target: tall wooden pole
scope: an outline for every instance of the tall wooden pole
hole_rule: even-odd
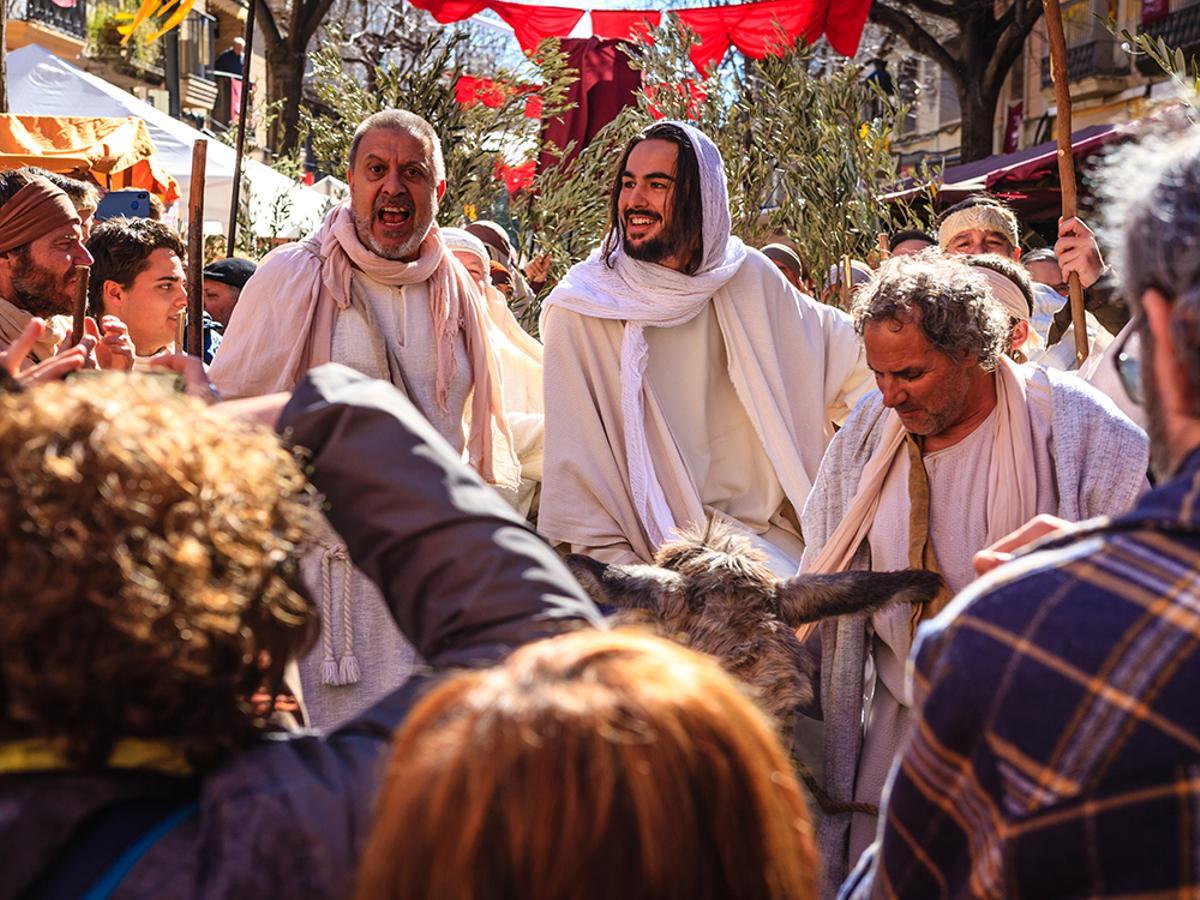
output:
[[[184,352],[199,357],[203,357],[203,300],[202,283],[204,263],[204,252],[203,217],[207,140],[196,140],[193,149],[191,179],[189,187],[188,208],[187,328]]]
[[[234,253],[240,195],[240,182],[245,143],[250,87],[249,77],[254,36],[256,6],[257,0],[249,0],[246,27],[244,40],[242,86],[239,102],[239,112],[234,174],[227,237],[226,257],[232,257]]]
[[[1065,220],[1076,216],[1076,182],[1071,141],[1072,129],[1072,113],[1067,62],[1067,51],[1059,0],[1043,0],[1043,4],[1049,40],[1052,79],[1054,84],[1057,109],[1057,153],[1062,201],[1062,215]],[[1088,343],[1082,287],[1077,271],[1069,274],[1069,299],[1074,335],[1077,364],[1081,364],[1088,356]]]
[[[81,266],[76,268],[77,278],[75,285],[75,293],[73,303],[73,321],[70,345],[74,346],[80,342],[85,332],[85,322],[90,276],[90,267]],[[0,0],[1,5],[5,0]]]

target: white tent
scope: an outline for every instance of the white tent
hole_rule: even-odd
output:
[[[193,143],[205,135],[117,87],[66,62],[37,45],[29,45],[8,54],[8,87],[10,112],[31,115],[139,117],[145,121],[163,166],[178,180],[185,203],[188,195]],[[315,228],[333,202],[328,197],[302,186],[257,161],[244,159],[243,173],[250,186],[250,218],[259,237],[299,238]],[[228,223],[235,158],[234,149],[211,138],[207,150],[204,208],[205,232],[224,233]]]

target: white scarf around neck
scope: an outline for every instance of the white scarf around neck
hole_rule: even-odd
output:
[[[611,235],[614,248],[606,259],[600,247],[585,261],[573,267],[545,301],[545,306],[559,306],[585,316],[625,321],[620,362],[621,401],[626,455],[634,507],[655,549],[667,540],[674,528],[691,523],[675,523],[656,473],[645,435],[644,376],[648,360],[648,347],[644,333],[645,327],[671,327],[684,324],[699,314],[713,295],[735,275],[748,253],[744,243],[732,235],[726,178],[719,150],[707,136],[687,123],[673,121],[689,138],[699,165],[703,238],[701,267],[691,276],[663,266],[634,259],[624,253],[622,233]]]

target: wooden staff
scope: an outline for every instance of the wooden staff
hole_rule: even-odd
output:
[[[248,113],[248,103],[250,91],[249,77],[255,26],[256,0],[248,0],[247,20],[244,38],[242,87],[239,103],[239,115],[235,154],[235,161],[227,239],[226,256],[232,258],[234,254],[240,193],[240,183],[245,142],[245,135]]]
[[[188,295],[186,340],[183,349],[186,353],[199,357],[203,356],[203,340],[202,331],[203,309],[202,276],[204,263],[203,208],[205,181],[207,140],[197,140],[194,144],[188,202],[188,250],[187,291]]]
[[[841,296],[843,309],[849,310],[851,299],[852,273],[851,258],[848,254],[841,257]]]
[[[1061,189],[1063,219],[1070,219],[1076,216],[1076,182],[1071,139],[1072,132],[1071,117],[1072,112],[1067,61],[1067,51],[1059,0],[1042,0],[1048,31],[1052,81],[1054,85],[1057,109],[1057,156]],[[1070,308],[1073,326],[1077,365],[1081,365],[1088,355],[1088,347],[1082,286],[1077,272],[1071,272],[1068,279]]]
[[[177,320],[175,340],[175,352],[183,352],[186,339],[186,324],[188,320],[187,310],[181,310]]]
[[[73,324],[70,345],[74,346],[79,343],[85,333],[85,322],[90,276],[90,267],[84,266],[76,267],[77,279],[75,285],[75,290],[73,310]]]

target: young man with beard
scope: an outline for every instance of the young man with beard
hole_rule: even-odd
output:
[[[547,299],[541,330],[545,342],[546,448],[539,528],[551,541],[606,562],[648,562],[673,530],[717,519],[732,522],[754,539],[779,574],[794,574],[804,547],[798,517],[833,429],[870,385],[849,318],[794,291],[771,261],[733,236],[721,153],[705,135],[685,123],[665,122],[652,125],[629,143],[617,167],[610,202],[610,232],[588,260],[572,268]]]
[[[409,111],[385,110],[363,120],[352,138],[347,173],[351,196],[331,210],[318,230],[305,240],[276,249],[263,259],[242,292],[209,375],[225,397],[242,397],[291,390],[309,368],[331,360],[392,384],[406,395],[456,451],[462,452],[486,481],[516,496],[521,473],[503,411],[500,373],[480,293],[448,249],[436,221],[438,202],[446,188],[441,142],[429,123]],[[341,540],[328,528],[304,561],[305,576],[322,602],[322,638],[301,665],[304,698],[314,725],[333,726],[362,710],[406,678],[419,660],[389,618],[376,587],[350,564]]]
[[[892,775],[880,838],[842,893],[854,897],[1195,896],[1200,845],[1200,707],[1195,700],[1200,671],[1200,504],[1200,217],[1200,139],[1193,130],[1187,137],[1134,149],[1119,158],[1112,171],[1122,196],[1110,206],[1125,296],[1134,312],[1134,325],[1119,366],[1131,398],[1146,407],[1157,486],[1122,517],[1063,529],[977,581],[920,632],[916,643],[913,736]],[[996,548],[1010,551],[1045,533],[1055,523],[1039,522]],[[978,566],[982,571],[1003,557],[992,551]]]
[[[22,367],[47,360],[65,347],[70,328],[78,267],[92,265],[93,259],[84,245],[79,214],[67,194],[47,180],[23,170],[0,172],[0,351],[14,343],[34,317],[44,320],[44,327]],[[132,367],[133,351],[124,326],[115,316],[102,318],[103,337],[92,319],[87,322],[88,336],[95,341],[94,357],[89,365],[123,370]]]
[[[973,555],[1038,515],[1047,512],[1072,521],[1125,512],[1145,485],[1147,437],[1100,394],[1072,376],[1014,363],[1004,353],[1011,344],[1010,318],[991,295],[984,275],[956,258],[925,254],[891,259],[857,296],[852,313],[879,389],[861,402],[831,443],[802,517],[807,546],[802,571],[824,573],[858,569],[884,571],[911,566],[941,572],[949,589],[926,606],[897,605],[868,616],[843,617],[820,625],[822,692],[820,710],[825,732],[824,787],[836,802],[878,805],[887,774],[907,735],[911,716],[904,669],[917,623],[934,615],[974,578]],[[818,827],[825,895],[832,895],[847,869],[875,837],[877,818],[865,812],[826,817]]]

